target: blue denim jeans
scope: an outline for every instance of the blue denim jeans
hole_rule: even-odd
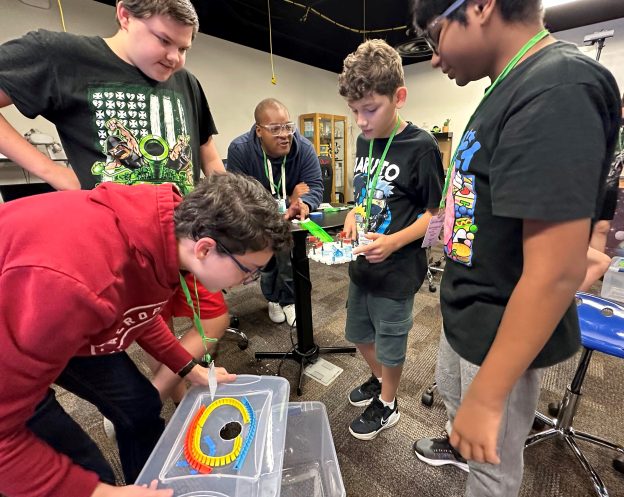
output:
[[[103,356],[73,357],[55,383],[94,405],[115,427],[119,453],[126,484],[133,484],[164,430],[164,421],[160,415],[162,404],[157,391],[126,354],[125,352]],[[49,389],[43,401],[38,405],[34,414],[27,423],[27,427],[37,436],[84,468],[96,472],[104,483],[115,484],[113,471],[94,442],[72,418],[65,412],[56,399],[53,390]]]
[[[260,285],[263,294],[266,299],[271,302],[277,302],[282,306],[294,304],[294,296],[293,273],[290,255],[290,251],[284,251],[276,254],[269,262],[265,271],[261,273]]]

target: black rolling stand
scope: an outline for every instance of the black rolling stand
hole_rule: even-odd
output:
[[[297,343],[290,352],[258,352],[254,355],[257,360],[264,359],[293,360],[299,363],[299,377],[297,391],[297,395],[301,395],[304,370],[305,366],[315,362],[320,355],[337,353],[342,354],[353,354],[357,351],[355,347],[319,347],[314,341],[312,318],[311,294],[312,286],[310,278],[309,265],[306,248],[306,239],[309,232],[293,224],[292,233],[294,242],[291,257],[292,262],[295,299]],[[342,227],[348,211],[341,211],[324,213],[322,219],[313,219],[316,223],[325,229],[333,229]]]

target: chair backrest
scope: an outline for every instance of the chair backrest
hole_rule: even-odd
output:
[[[576,296],[577,307],[582,341],[584,347],[617,357],[624,358],[624,307],[612,301],[590,294],[578,292]]]
[[[332,201],[331,197],[332,183],[333,171],[331,158],[327,156],[319,156],[319,160],[324,189],[323,196],[323,202],[328,203]]]

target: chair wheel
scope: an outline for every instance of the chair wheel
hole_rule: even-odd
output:
[[[535,417],[533,421],[532,429],[536,432],[540,432],[543,431],[546,426],[546,424],[540,419],[536,417]]]
[[[613,459],[613,460],[612,464],[614,469],[621,473],[624,473],[624,457],[620,456],[620,457]]]
[[[554,403],[549,403],[548,407],[548,411],[551,416],[555,418],[558,416],[561,405],[561,403],[559,402],[552,402]]]
[[[249,343],[246,339],[245,341],[241,341],[237,344],[239,348],[241,351],[247,349],[249,344]]]
[[[230,316],[230,320],[229,327],[236,329],[238,329],[240,325],[240,321],[238,317],[236,316]]]
[[[429,285],[429,290],[431,293],[435,293],[437,289],[436,286],[432,285]]]
[[[422,394],[421,399],[422,404],[423,404],[428,407],[431,407],[433,403],[433,393],[431,393],[427,391]]]

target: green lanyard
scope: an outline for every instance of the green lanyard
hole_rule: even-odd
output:
[[[197,282],[194,278],[195,290],[195,294],[197,302],[197,311],[191,297],[190,292],[184,277],[180,274],[179,276],[182,289],[188,304],[193,312],[193,322],[201,337],[205,353],[202,359],[209,364],[211,361],[211,356],[207,349],[207,343],[210,342],[214,343],[218,341],[217,339],[210,337],[206,337],[201,321],[200,312],[199,299],[197,289]]]
[[[287,156],[284,156],[282,161],[281,168],[281,176],[276,186],[273,179],[272,165],[270,169],[269,167],[266,152],[262,148],[263,154],[264,164],[266,177],[269,181],[271,189],[271,192],[274,196],[276,193],[279,199],[279,193],[280,185],[282,185],[282,194],[284,199],[286,199],[286,187],[285,182],[282,184],[285,174],[285,165]]]
[[[537,34],[527,42],[513,58],[509,62],[490,87],[486,91],[478,106],[472,115],[462,135],[462,141],[472,122],[482,106],[494,90],[508,75],[511,72],[526,53],[549,34],[548,30],[544,29]],[[455,162],[459,148],[460,142],[456,149],[451,162],[447,170],[444,187],[440,204],[440,210],[445,208],[446,197],[451,177],[451,172],[454,167]]]
[[[368,224],[370,220],[370,213],[372,204],[372,200],[375,192],[381,170],[382,170],[387,153],[400,125],[400,116],[397,116],[397,122],[391,134],[388,139],[387,143],[380,159],[372,181],[371,179],[372,155],[374,138],[370,140],[369,147],[367,181],[366,191],[367,195],[366,202],[366,223]]]

